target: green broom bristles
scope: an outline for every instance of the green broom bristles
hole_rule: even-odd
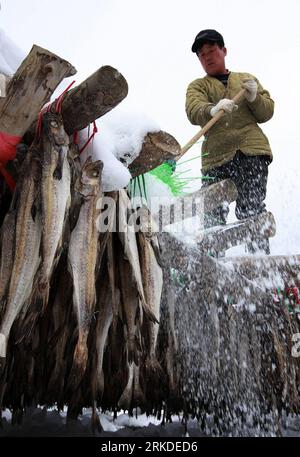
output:
[[[173,160],[166,161],[159,166],[145,174],[132,179],[130,186],[130,190],[131,198],[137,197],[136,188],[137,186],[139,189],[139,195],[147,200],[147,194],[146,189],[145,176],[149,175],[155,178],[161,182],[166,185],[169,190],[174,196],[180,197],[187,195],[189,186],[188,185],[190,182],[196,179],[209,180],[214,178],[207,176],[186,177],[182,177],[181,175],[190,171],[190,169],[179,172],[174,170],[182,164],[196,159],[202,156],[198,156],[181,163],[176,166],[176,162]]]
[[[168,162],[164,162],[164,163],[149,172],[148,171],[149,175],[153,176],[157,179],[162,182],[167,186],[174,196],[182,196],[186,193],[185,190],[186,183],[182,181],[182,178],[179,178],[179,173],[173,171],[174,169],[172,165]]]

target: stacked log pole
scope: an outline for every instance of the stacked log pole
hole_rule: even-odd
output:
[[[32,49],[15,74],[7,85],[5,98],[0,99],[0,130],[15,136],[23,136],[37,117],[42,107],[49,101],[52,94],[61,81],[66,77],[74,75],[77,72],[71,64],[52,53],[38,46],[34,45]]]

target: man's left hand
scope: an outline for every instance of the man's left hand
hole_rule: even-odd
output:
[[[246,88],[245,97],[250,103],[254,101],[256,99],[258,86],[255,80],[253,79],[249,80],[245,80],[242,85],[242,86],[245,90]]]

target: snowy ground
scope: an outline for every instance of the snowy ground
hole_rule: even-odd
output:
[[[24,417],[22,425],[11,425],[11,414],[7,409],[2,413],[3,419],[3,426],[0,430],[0,437],[7,436],[93,436],[90,423],[91,415],[91,410],[84,410],[84,414],[80,416],[77,421],[66,423],[66,412],[59,413],[57,410],[49,410],[43,409],[30,409]],[[146,436],[151,437],[160,436],[164,437],[171,436],[181,437],[185,435],[184,427],[178,417],[173,417],[173,422],[165,425],[161,425],[161,421],[152,416],[147,417],[144,413],[137,416],[131,417],[126,414],[119,414],[117,419],[113,420],[113,416],[109,414],[100,414],[100,420],[103,430],[100,434],[96,433],[97,436],[109,437],[116,436]],[[188,428],[189,436],[203,436],[196,421],[189,421]]]
[[[66,412],[59,413],[57,410],[48,410],[44,409],[29,409],[24,417],[22,425],[11,425],[11,414],[7,409],[3,413],[3,425],[0,429],[0,437],[19,436],[30,436],[34,437],[43,436],[71,436],[75,437],[86,436],[93,436],[90,424],[91,410],[85,410],[83,415],[76,421],[66,424]],[[196,419],[188,421],[188,435],[185,435],[184,427],[179,417],[173,417],[173,422],[162,425],[161,422],[152,416],[146,417],[146,414],[141,414],[136,417],[130,417],[126,414],[119,414],[116,420],[109,414],[100,414],[100,420],[103,430],[101,433],[95,433],[99,437],[182,437],[188,436],[193,437],[199,437],[212,436],[207,432],[202,432]],[[281,432],[282,436],[295,437],[300,437],[300,416],[288,416],[282,420]],[[244,430],[242,436],[248,436],[253,437],[262,435],[262,432],[249,428]],[[234,429],[228,436],[236,436]]]

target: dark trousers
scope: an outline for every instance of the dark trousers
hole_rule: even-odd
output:
[[[202,175],[213,179],[203,181],[202,187],[206,187],[212,184],[225,179],[230,179],[235,183],[238,193],[235,212],[237,219],[241,220],[253,216],[260,214],[266,210],[265,203],[268,173],[268,166],[270,162],[270,158],[264,155],[260,156],[248,156],[239,151],[237,151],[233,159],[229,162],[219,167],[211,169]],[[217,225],[225,225],[229,211],[229,205],[226,201],[224,204],[213,211],[204,215],[204,224],[205,228],[211,227]],[[262,250],[269,254],[268,240],[258,240],[256,242],[258,249],[248,246],[249,252],[256,252],[256,250]]]

